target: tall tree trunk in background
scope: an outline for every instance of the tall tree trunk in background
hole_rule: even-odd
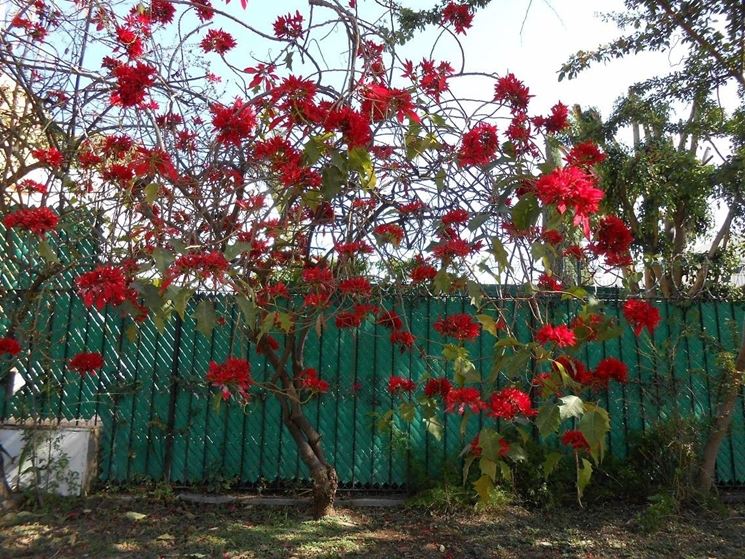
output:
[[[729,367],[724,372],[722,398],[718,405],[716,415],[704,447],[698,482],[699,488],[702,492],[709,492],[714,484],[716,461],[721,444],[730,427],[733,411],[742,385],[745,372],[745,324],[739,350],[733,366]]]

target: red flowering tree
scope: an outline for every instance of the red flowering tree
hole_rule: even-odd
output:
[[[545,163],[539,147],[567,126],[567,108],[558,102],[546,116],[531,113],[529,88],[512,74],[480,74],[479,101],[459,99],[450,88],[466,69],[448,60],[410,60],[390,42],[391,30],[379,27],[385,11],[375,3],[310,0],[304,10],[278,16],[270,29],[254,29],[249,8],[203,0],[131,2],[11,2],[0,57],[4,78],[20,89],[44,138],[18,170],[6,170],[0,208],[7,235],[31,249],[18,259],[35,279],[31,289],[40,294],[56,274],[73,273],[73,285],[86,307],[115,307],[136,326],[147,319],[162,327],[173,314],[184,316],[197,292],[217,292],[234,298],[241,311],[240,329],[272,365],[269,376],[258,380],[245,360],[234,357],[203,371],[217,398],[251,408],[251,392],[259,387],[278,398],[284,423],[313,479],[315,514],[331,513],[338,481],[320,435],[303,410],[310,399],[324,396],[329,384],[304,359],[308,338],[320,335],[329,323],[352,330],[371,320],[390,330],[390,342],[401,351],[425,352],[426,344],[413,336],[399,306],[408,295],[468,296],[474,307],[467,313],[438,317],[433,328],[448,340],[429,358],[450,364],[453,376],[410,380],[390,371],[389,389],[404,417],[420,405],[428,422],[441,413],[486,417],[487,424],[475,441],[463,443],[468,465],[478,462],[477,493],[486,500],[499,476],[508,476],[511,464],[524,458],[523,441],[533,424],[542,438],[557,432],[576,461],[580,493],[603,454],[610,419],[595,397],[610,382],[626,382],[625,364],[608,358],[592,370],[580,360],[582,345],[618,335],[617,325],[588,294],[589,274],[572,282],[556,274],[551,265],[559,256],[582,261],[591,274],[626,267],[630,235],[620,219],[598,214],[603,195],[592,168],[597,158],[573,148],[563,162]],[[6,365],[28,350],[27,314],[14,313],[0,343]],[[467,3],[446,4],[437,23],[455,40],[472,25],[473,14]],[[531,341],[519,341],[506,308],[514,298],[529,303],[536,325]],[[466,344],[482,335],[495,344],[497,358],[482,382]],[[210,300],[202,298],[194,310],[199,330],[207,337],[221,322]],[[62,248],[82,232],[95,236],[97,261],[76,260],[74,250]],[[104,365],[99,354],[82,353],[70,360],[69,369],[92,376]],[[548,303],[559,297],[576,302],[573,318],[552,321]],[[639,300],[625,312],[637,330],[657,325]],[[318,52],[325,36],[343,56],[339,61]],[[267,56],[249,60],[245,52],[258,53],[264,44]],[[561,453],[544,466],[547,476]],[[3,142],[26,141],[11,133]],[[6,366],[6,387],[14,373]]]

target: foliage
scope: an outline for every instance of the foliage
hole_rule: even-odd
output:
[[[217,407],[226,403],[249,410],[257,392],[277,397],[284,424],[312,478],[316,515],[330,513],[338,481],[320,436],[306,416],[307,405],[329,392],[329,382],[306,362],[306,341],[320,337],[330,324],[353,331],[373,322],[386,333],[395,352],[419,352],[428,358],[424,387],[397,371],[386,371],[392,408],[379,419],[397,432],[409,421],[423,420],[434,437],[447,413],[462,417],[462,434],[479,415],[487,424],[464,449],[466,480],[471,466],[479,474],[472,487],[487,506],[499,480],[510,481],[535,424],[544,440],[561,435],[562,455],[574,461],[578,498],[603,457],[610,419],[596,395],[613,383],[627,382],[626,364],[605,358],[593,370],[579,360],[585,345],[617,337],[622,330],[590,294],[596,275],[629,275],[631,236],[622,220],[599,212],[603,196],[594,167],[600,160],[574,148],[563,159],[542,156],[540,145],[556,146],[568,125],[568,108],[559,102],[545,115],[531,113],[529,88],[513,75],[481,75],[483,103],[454,97],[449,83],[467,74],[444,61],[411,61],[390,41],[393,31],[379,24],[402,15],[395,5],[309,1],[309,12],[278,16],[271,31],[255,29],[241,8],[154,0],[148,5],[126,1],[82,2],[80,9],[50,1],[11,3],[6,31],[0,38],[0,69],[31,112],[25,129],[5,123],[4,147],[25,157],[8,158],[0,207],[16,269],[31,282],[4,328],[4,373],[7,398],[15,374],[12,361],[26,357],[37,340],[32,306],[60,280],[91,310],[115,309],[127,320],[126,333],[134,342],[146,320],[162,333],[172,316],[195,321],[201,336],[235,328],[269,364],[266,374],[251,369],[243,354],[211,362],[203,373]],[[432,334],[416,338],[402,308],[404,298],[421,296],[469,298],[477,311],[437,317]],[[77,380],[109,378],[120,364],[116,356],[84,351],[64,359],[67,372]],[[477,4],[447,3],[433,17],[456,38],[469,28]],[[528,339],[518,336],[518,324],[507,321],[507,306],[519,300],[530,306],[533,324]],[[494,345],[495,362],[481,375],[471,349],[477,340]],[[626,320],[645,315],[650,333],[657,324],[655,308],[639,299]],[[585,274],[572,280],[559,273],[562,257],[584,262]],[[235,316],[224,316],[209,293],[228,294],[241,311]],[[247,67],[236,49],[238,36],[258,56]],[[573,302],[571,315],[556,317],[549,311],[554,300]],[[74,250],[84,240],[92,245],[90,257]],[[109,388],[99,381],[96,394],[105,396]],[[13,292],[2,303],[10,309]]]

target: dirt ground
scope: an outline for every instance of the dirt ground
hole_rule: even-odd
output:
[[[375,508],[339,509],[337,516],[317,521],[295,507],[270,508],[244,504],[210,505],[141,498],[130,500],[102,496],[47,505],[44,511],[21,511],[0,515],[0,557],[4,558],[214,558],[330,558],[334,557],[395,558],[516,558],[525,559],[580,558],[587,559],[610,558],[745,558],[745,505],[729,506],[716,513],[686,513],[672,518],[662,529],[651,535],[640,530],[635,519],[641,508],[624,505],[546,512],[510,506],[494,513],[441,516],[406,508]]]

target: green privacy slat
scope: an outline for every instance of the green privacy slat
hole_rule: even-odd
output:
[[[266,379],[266,360],[249,348],[234,325],[235,312],[225,300],[216,300],[217,313],[226,318],[226,324],[216,329],[211,340],[198,333],[188,311],[183,321],[178,344],[174,320],[159,332],[150,321],[142,325],[136,343],[123,334],[127,326],[111,308],[101,312],[84,308],[76,295],[66,291],[52,294],[35,310],[35,321],[45,332],[18,366],[30,383],[12,399],[8,413],[31,413],[74,420],[99,417],[102,423],[101,480],[165,479],[169,473],[173,481],[197,483],[217,479],[237,479],[247,484],[307,479],[308,475],[282,423],[276,399],[256,396],[245,411],[227,403],[214,410],[204,378],[210,359],[222,360],[229,355],[249,355],[256,380]],[[373,419],[392,407],[386,381],[391,374],[406,376],[422,385],[424,375],[440,376],[446,373],[440,360],[426,361],[417,353],[399,353],[390,346],[388,329],[368,323],[356,331],[328,328],[320,341],[313,333],[307,343],[306,366],[315,366],[331,386],[330,393],[308,405],[310,422],[317,424],[343,483],[361,486],[406,485],[415,475],[440,476],[449,461],[457,463],[462,444],[459,416],[448,414],[443,442],[430,437],[419,420],[410,425],[397,418],[394,431],[378,432]],[[730,350],[736,349],[732,320],[742,322],[743,306],[703,301],[687,308],[669,302],[657,305],[666,321],[656,332],[654,349],[646,333],[638,338],[626,327],[620,339],[590,344],[579,356],[592,368],[604,357],[618,356],[629,365],[629,383],[595,395],[611,412],[610,452],[620,457],[626,453],[629,435],[678,414],[706,419],[715,411],[715,393],[719,382],[715,347],[710,338]],[[470,309],[463,300],[420,299],[397,311],[430,354],[438,355],[444,341],[432,328],[438,317]],[[716,467],[719,482],[745,484],[745,413],[741,398],[737,402],[731,432],[723,444]],[[102,351],[106,364],[99,375],[82,378],[65,367],[70,357],[80,351]],[[527,304],[508,303],[508,319],[520,340],[529,340],[533,321]],[[467,345],[481,375],[488,373],[494,341],[489,334]],[[555,302],[549,316],[553,322],[568,321],[577,310],[573,303]],[[1,300],[4,313],[12,306],[13,296],[4,292]],[[620,318],[620,306],[609,300],[606,312]],[[466,440],[478,430],[478,419],[470,421]],[[167,451],[170,455],[170,472],[164,471]],[[498,388],[506,385],[507,378],[499,377]],[[168,434],[173,432],[173,441],[168,451]]]

